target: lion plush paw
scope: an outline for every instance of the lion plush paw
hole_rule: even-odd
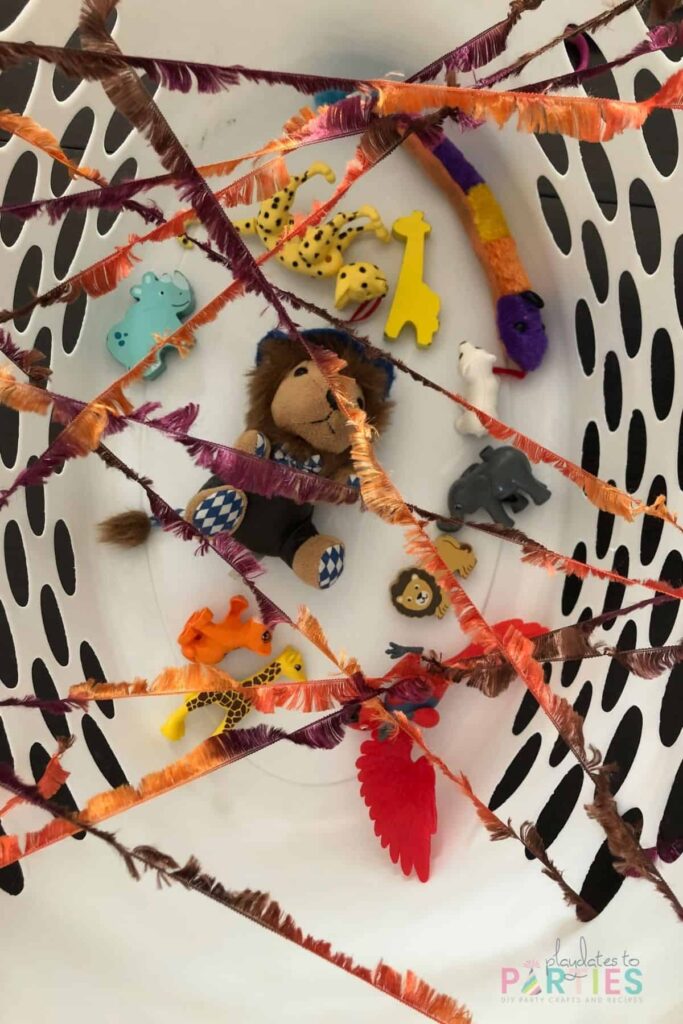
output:
[[[338,580],[344,570],[344,557],[345,551],[343,543],[334,537],[322,535],[315,535],[300,546],[295,555],[292,564],[292,569],[301,580],[311,586],[321,589],[328,589]]]

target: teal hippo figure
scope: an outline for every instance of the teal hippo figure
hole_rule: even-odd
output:
[[[113,326],[107,335],[107,347],[112,356],[128,370],[145,356],[155,344],[154,335],[169,335],[177,329],[180,323],[194,308],[194,297],[191,286],[182,273],[176,271],[172,274],[163,274],[160,278],[153,272],[145,272],[140,284],[133,286],[130,291],[134,301],[122,320]],[[153,379],[163,372],[165,365],[160,357],[173,346],[168,346],[159,350],[156,360],[144,373],[144,379]]]

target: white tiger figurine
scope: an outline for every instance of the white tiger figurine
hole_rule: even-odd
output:
[[[464,384],[462,391],[463,397],[474,406],[492,416],[497,418],[497,404],[499,388],[499,382],[493,371],[493,365],[497,359],[495,355],[464,340],[459,347],[458,369]],[[481,437],[487,434],[487,430],[472,411],[466,410],[456,420],[456,428],[460,433]]]

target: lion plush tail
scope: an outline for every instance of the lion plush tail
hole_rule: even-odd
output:
[[[100,542],[109,543],[124,547],[132,548],[144,544],[147,540],[151,531],[152,523],[148,515],[140,510],[131,510],[111,517],[98,524],[98,535]]]

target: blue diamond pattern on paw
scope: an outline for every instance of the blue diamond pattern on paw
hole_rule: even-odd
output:
[[[232,489],[218,491],[204,498],[193,513],[193,524],[204,534],[210,536],[224,532],[231,532],[238,526],[245,507],[245,500],[242,492]]]
[[[340,545],[332,545],[324,551],[321,557],[318,570],[319,574],[319,585],[321,589],[328,589],[341,575],[344,568],[344,548]]]

